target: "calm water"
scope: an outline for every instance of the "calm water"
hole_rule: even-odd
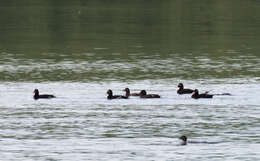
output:
[[[252,0],[244,1],[231,0],[207,1],[201,0],[196,2],[191,0],[177,1],[136,0],[132,1],[69,1],[33,0],[15,2],[4,0],[0,7],[0,111],[0,140],[1,144],[0,151],[2,160],[133,160],[259,160],[260,136],[260,44],[260,2]],[[197,88],[201,91],[209,91],[213,93],[230,92],[233,96],[216,96],[212,99],[200,100],[191,100],[190,95],[180,96],[176,94],[176,85],[182,81],[187,88]],[[129,87],[133,93],[145,89],[150,93],[158,93],[163,98],[145,100],[135,97],[125,100],[106,100],[106,89],[112,89],[115,94],[123,94],[124,87]],[[32,99],[35,87],[42,93],[56,94],[57,99],[36,101]],[[180,146],[179,136],[186,135],[192,141],[218,142],[218,144],[209,144],[203,143]]]

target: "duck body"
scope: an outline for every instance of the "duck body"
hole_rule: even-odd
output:
[[[184,94],[190,94],[194,92],[194,90],[190,89],[185,89],[183,84],[181,83],[179,83],[177,87],[179,87],[179,90],[178,88],[177,93],[181,95]]]
[[[40,96],[39,91],[40,90],[36,89],[34,91],[34,96],[33,97],[35,100],[40,99],[46,99],[55,98],[55,96],[53,95],[45,94],[41,95]]]
[[[107,99],[128,99],[128,95],[126,93],[126,96],[120,95],[113,95],[112,89],[111,91],[110,88],[107,92],[108,96],[107,95]]]
[[[126,95],[131,96],[140,96],[140,93],[130,93],[130,89],[129,88],[125,88],[124,90],[126,93]]]
[[[140,93],[140,98],[160,98],[160,95],[156,94],[147,94],[145,90],[142,90]]]
[[[194,90],[190,89],[181,89],[177,90],[177,93],[181,95],[184,94],[192,94]]]
[[[195,99],[204,98],[213,98],[213,95],[205,93],[201,94],[200,95],[197,89],[195,89],[192,96],[191,97]]]

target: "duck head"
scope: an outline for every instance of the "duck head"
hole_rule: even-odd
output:
[[[185,136],[181,136],[179,139],[183,140],[182,141],[181,145],[186,145],[187,143],[187,137]]]
[[[111,96],[113,95],[113,93],[111,89],[110,88],[107,92],[108,95]]]
[[[130,89],[128,88],[126,88],[122,91],[126,91],[124,92],[130,93]]]
[[[196,95],[200,94],[199,93],[198,89],[195,89],[192,94]]]
[[[177,87],[179,87],[181,89],[185,88],[184,87],[183,83],[179,83]]]
[[[125,88],[124,91],[126,92],[126,96],[129,96],[130,94],[130,89],[129,88]]]
[[[33,93],[36,95],[39,95],[39,90],[37,89],[35,89]]]
[[[142,96],[147,95],[146,91],[145,90],[141,90],[140,95]]]

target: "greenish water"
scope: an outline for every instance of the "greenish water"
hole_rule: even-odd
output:
[[[0,72],[2,81],[95,81],[124,79],[129,80],[142,80],[154,78],[159,79],[176,78],[189,79],[210,78],[257,77],[259,73],[259,53],[260,25],[259,2],[255,1],[203,1],[148,1],[129,1],[125,2],[117,1],[30,1],[23,2],[9,1],[2,2],[0,13],[0,36],[0,45],[1,59]]]
[[[2,160],[153,160],[260,160],[260,154],[257,150],[260,146],[259,137],[260,111],[259,107],[260,83],[260,0],[196,0],[130,0],[36,0],[17,1],[13,0],[1,0],[0,12],[0,124],[0,152]],[[124,94],[122,90],[127,87],[136,93],[145,88],[148,93],[161,94],[161,99],[142,99],[138,97],[131,97],[126,100],[106,100],[106,91],[111,88],[115,94]],[[183,82],[185,87],[213,93],[231,93],[233,96],[214,96],[213,99],[197,100],[191,99],[189,95],[177,95],[176,87],[179,82]],[[37,87],[41,93],[54,94],[57,98],[49,100],[33,100],[33,92]],[[178,138],[182,135],[187,135],[189,140],[201,142],[181,147]],[[219,143],[217,144],[208,144],[204,141]]]

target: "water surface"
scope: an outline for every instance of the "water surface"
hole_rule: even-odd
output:
[[[253,0],[245,1],[192,1],[188,0],[180,1],[122,1],[40,1],[3,1],[0,8],[0,55],[0,97],[1,121],[0,136],[1,145],[0,152],[3,160],[222,160],[260,160],[260,154],[256,149],[260,148],[259,135],[260,114],[259,105],[260,65],[259,31],[260,25],[259,2]],[[115,94],[123,94],[124,87],[129,87],[134,93],[146,88],[148,93],[158,93],[163,98],[143,100],[137,97],[131,97],[127,100],[106,100],[106,91],[111,88]],[[200,100],[191,99],[189,95],[176,95],[176,85],[182,81],[187,88],[198,88],[201,92],[220,93],[230,92],[233,96],[216,96],[212,99]],[[33,100],[33,91],[37,87],[41,93],[55,94],[57,98],[49,100]],[[181,147],[179,137],[185,134],[190,140],[197,141],[220,142],[217,144],[190,144]]]

